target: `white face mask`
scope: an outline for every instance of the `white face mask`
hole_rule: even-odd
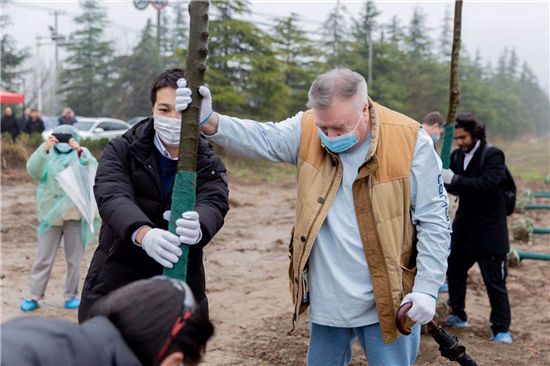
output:
[[[176,118],[172,118],[164,116],[160,116],[155,114],[154,117],[154,128],[157,133],[162,141],[167,145],[171,147],[178,147],[180,142],[181,124],[181,119]]]

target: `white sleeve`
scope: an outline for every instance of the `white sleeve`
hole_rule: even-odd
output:
[[[411,208],[412,222],[417,227],[418,248],[417,265],[418,270],[413,291],[426,293],[436,297],[440,286],[444,283],[447,266],[447,258],[450,252],[451,224],[448,213],[448,197],[441,176],[441,161],[434,148],[431,137],[421,128],[418,133],[411,171],[410,185],[411,189]]]
[[[300,112],[295,116],[278,123],[266,122],[265,123],[219,115],[219,120],[217,133],[208,137],[212,139],[215,143],[227,149],[236,154],[252,158],[269,160],[275,162],[284,162],[295,165],[297,164],[301,132],[301,125],[303,112]]]

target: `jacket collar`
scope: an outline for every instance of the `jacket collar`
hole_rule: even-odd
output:
[[[129,142],[129,149],[140,161],[145,162],[153,155],[155,146],[154,145],[154,136],[155,134],[153,121],[153,117],[150,117],[139,122],[122,136]]]

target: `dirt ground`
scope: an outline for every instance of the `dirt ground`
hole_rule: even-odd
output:
[[[208,345],[204,365],[305,365],[308,342],[307,318],[303,319],[295,332],[290,335],[292,307],[287,278],[288,260],[288,242],[294,215],[295,184],[290,180],[282,183],[243,180],[230,182],[231,196],[231,209],[224,228],[206,248],[207,293],[209,298],[212,321],[216,327],[216,334]],[[489,317],[490,309],[486,291],[477,266],[471,270],[467,299],[467,309],[473,326],[468,329],[450,331],[458,336],[470,355],[481,365],[550,365],[550,262],[525,261],[518,267],[509,269],[508,285],[512,310],[512,323],[511,332],[515,340],[513,345],[494,344],[491,340]],[[20,316],[28,316],[19,309],[19,303],[27,294],[29,283],[29,272],[35,256],[36,230],[35,184],[21,171],[2,176],[1,260],[2,322]],[[63,293],[66,269],[63,250],[59,250],[46,295],[33,315],[64,318],[76,322],[76,311],[63,309]],[[427,335],[423,335],[417,365],[439,365],[452,364],[438,355],[436,343]],[[536,236],[531,244],[512,242],[513,246],[521,250],[550,253],[550,236]],[[550,227],[550,212],[528,212],[538,226]],[[86,274],[88,266],[97,243],[97,239],[87,248],[82,267],[82,277]],[[367,365],[360,348],[356,343],[352,365]],[[534,190],[549,190],[549,185],[518,182],[521,188],[528,186]]]

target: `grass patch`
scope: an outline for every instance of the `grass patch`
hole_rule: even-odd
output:
[[[546,137],[544,138],[533,138],[527,139],[521,139],[510,141],[497,141],[493,144],[502,149],[506,157],[506,162],[513,176],[517,176],[527,180],[536,180],[543,181],[550,172],[550,139]]]

